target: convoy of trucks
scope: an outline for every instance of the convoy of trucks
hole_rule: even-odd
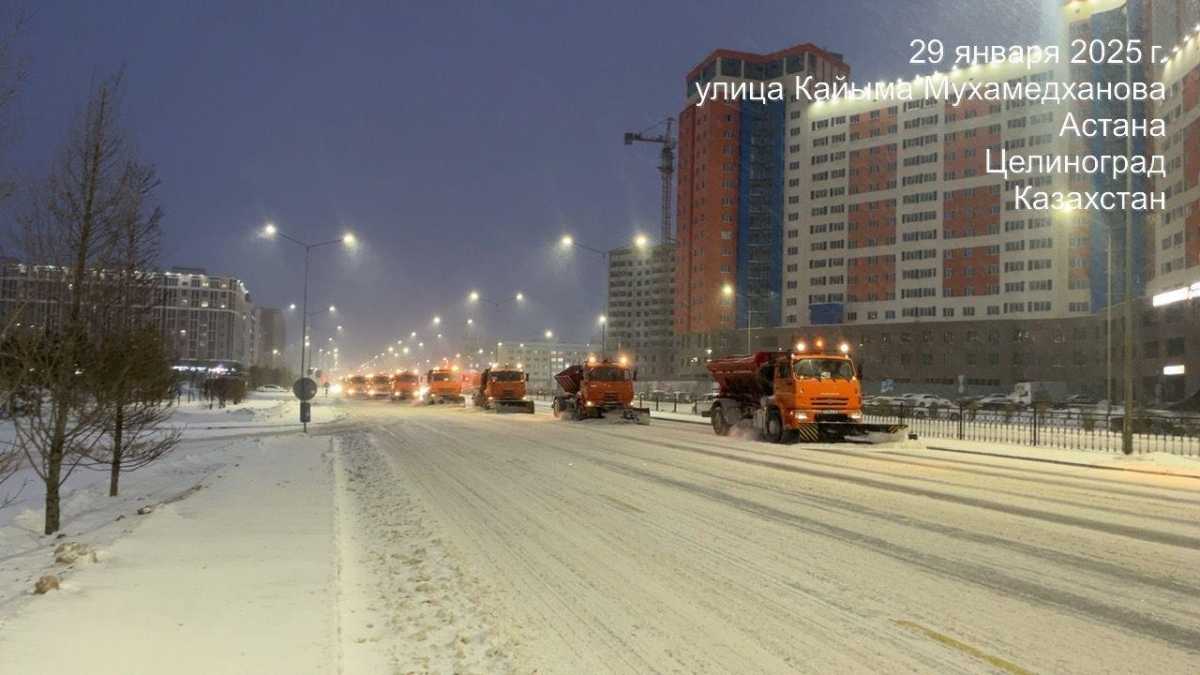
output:
[[[567,416],[574,419],[599,418],[611,413],[618,413],[621,419],[643,424],[650,424],[650,412],[648,408],[633,407],[635,371],[628,367],[624,359],[616,360],[590,358],[586,363],[569,367],[554,376],[563,392],[555,396],[552,406],[554,417]]]
[[[863,419],[862,372],[850,355],[846,343],[828,351],[821,339],[809,344],[799,341],[794,351],[766,351],[711,359],[706,365],[718,389],[713,395],[708,415],[714,433],[725,437],[738,425],[749,426],[770,442],[859,440],[875,442],[898,439],[906,427],[901,424],[867,424]],[[375,397],[380,390],[395,400],[422,400],[431,404],[464,402],[468,396],[477,407],[504,412],[534,413],[534,401],[526,399],[528,375],[520,368],[508,365],[491,367],[479,372],[446,365],[426,371],[423,384],[417,372],[403,371],[393,375],[357,376],[346,378],[343,393],[349,397]],[[590,357],[585,363],[569,366],[554,376],[561,390],[552,401],[552,414],[557,418],[581,419],[610,417],[649,425],[650,409],[634,406],[636,372],[623,357],[616,359]]]

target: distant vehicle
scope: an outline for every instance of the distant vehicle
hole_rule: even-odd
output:
[[[278,385],[272,384],[267,384],[257,387],[256,391],[264,393],[275,393],[286,392],[286,389]]]
[[[985,409],[1001,409],[1006,407],[1015,403],[1014,399],[1007,395],[1001,394],[990,394],[979,398],[976,402],[979,407]]]
[[[391,379],[391,398],[393,401],[402,400],[411,400],[419,397],[420,379],[417,373],[409,371],[402,371],[393,375]]]
[[[437,368],[427,371],[426,378],[426,402],[431,404],[446,403],[461,403],[465,401],[462,392],[462,381],[458,375],[458,367]]]
[[[712,392],[701,397],[692,404],[692,413],[706,417],[710,417],[712,405],[719,397],[719,392]]]
[[[374,374],[370,379],[367,390],[366,395],[371,398],[387,398],[391,396],[392,388],[392,384],[391,377],[386,374]]]
[[[1057,403],[1055,403],[1053,407],[1058,409],[1074,407],[1093,406],[1099,405],[1100,401],[1098,398],[1081,394],[1077,394],[1068,397]]]
[[[365,398],[369,396],[368,392],[369,382],[367,377],[360,375],[355,375],[347,378],[344,383],[342,391],[343,395],[348,398]]]

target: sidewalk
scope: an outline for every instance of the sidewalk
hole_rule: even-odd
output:
[[[64,572],[62,589],[31,599],[0,627],[0,671],[18,673],[306,673],[333,673],[337,667],[336,575],[331,471],[327,467],[329,439],[293,438],[243,441],[230,451],[232,463],[183,499],[156,507],[149,515],[135,516],[135,529],[100,554],[100,562]]]

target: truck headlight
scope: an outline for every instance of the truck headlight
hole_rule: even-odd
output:
[[[803,421],[808,419],[808,415],[803,411],[798,410],[794,410],[792,413],[793,418],[798,421]]]
[[[863,418],[863,414],[861,410],[856,411],[852,411],[848,413],[848,418],[855,420],[860,420]]]

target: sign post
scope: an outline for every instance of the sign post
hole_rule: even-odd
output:
[[[304,433],[307,433],[307,426],[311,419],[311,407],[310,400],[316,396],[318,388],[316,381],[308,377],[302,377],[294,382],[292,390],[296,398],[300,400],[300,420],[303,426]]]

